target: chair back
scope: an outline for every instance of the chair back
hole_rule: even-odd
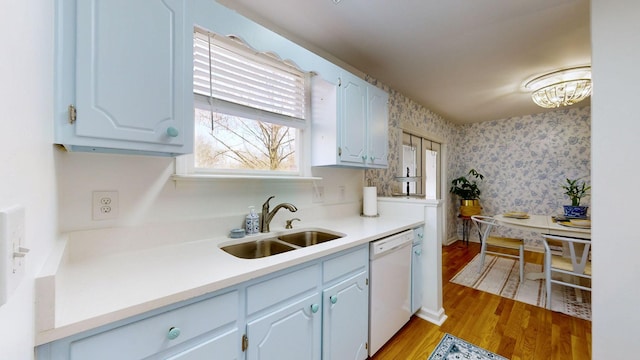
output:
[[[555,243],[558,244],[562,244],[564,250],[562,255],[568,262],[570,261],[571,268],[565,268],[562,272],[578,275],[591,275],[590,266],[589,253],[591,244],[591,240],[561,236],[543,234],[544,242],[543,242],[547,256],[551,256],[552,254],[550,245]]]
[[[491,216],[479,215],[472,215],[471,218],[479,234],[481,234],[481,241],[485,243],[491,233],[492,229],[496,224],[497,220]],[[482,228],[484,224],[484,229]]]

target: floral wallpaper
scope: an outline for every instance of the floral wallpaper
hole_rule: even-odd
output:
[[[534,214],[561,214],[563,205],[571,204],[561,188],[566,178],[579,178],[590,184],[591,154],[591,124],[590,106],[575,108],[570,108],[530,115],[461,126],[457,127],[451,146],[451,156],[448,168],[451,179],[466,174],[470,168],[474,168],[486,177],[480,186],[483,214],[491,215],[512,211],[524,211]],[[535,233],[526,233],[506,228],[503,233],[509,236],[524,237],[528,247],[542,248],[540,236]],[[456,233],[457,226],[448,221],[448,234]],[[590,201],[589,196],[582,200],[581,205],[588,206]],[[458,199],[451,199],[453,205]]]
[[[533,214],[560,214],[568,201],[561,187],[566,178],[580,178],[590,184],[591,130],[590,106],[568,108],[541,113],[465,125],[457,125],[450,122],[400,93],[368,77],[369,82],[382,88],[389,93],[389,168],[365,171],[365,184],[378,187],[378,196],[388,196],[397,191],[399,184],[394,178],[401,175],[402,134],[401,123],[406,123],[441,138],[447,149],[447,158],[443,160],[443,166],[447,168],[447,183],[474,168],[486,177],[480,184],[483,214],[491,215],[512,211],[526,211]],[[446,235],[449,240],[462,238],[462,227],[457,217],[458,199],[448,193],[442,195],[448,206]],[[543,249],[539,234],[501,228],[500,233],[505,236],[524,237],[527,247]],[[580,205],[589,206],[590,197],[585,197]],[[477,232],[471,231],[472,240],[477,240]]]
[[[402,158],[402,131],[401,124],[405,123],[421,129],[425,132],[444,139],[447,143],[453,141],[456,131],[455,126],[438,115],[400,93],[381,84],[377,84],[376,80],[366,79],[370,82],[381,87],[389,93],[389,140],[390,146],[388,158],[389,165],[387,169],[369,170],[365,171],[365,185],[376,186],[379,196],[389,196],[401,190],[402,184],[396,181],[395,177],[404,175],[401,170]],[[448,163],[446,159],[442,164]]]

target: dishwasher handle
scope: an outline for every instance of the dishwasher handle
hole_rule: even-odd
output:
[[[405,247],[412,247],[412,240],[393,239],[396,241],[390,242],[381,242],[383,243],[375,242],[371,243],[370,252],[370,259],[375,259],[396,251]]]

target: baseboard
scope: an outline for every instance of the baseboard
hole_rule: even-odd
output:
[[[458,238],[448,238],[445,243],[442,244],[445,246],[447,246],[452,244],[459,240]]]
[[[442,245],[446,246],[450,245],[458,241],[463,241],[463,240],[456,237],[452,238],[450,238],[445,241],[447,242]],[[474,239],[469,240],[470,243],[479,243],[479,241]]]
[[[447,315],[445,313],[444,308],[440,308],[440,310],[436,312],[429,311],[423,307],[415,314],[420,318],[425,320],[438,326],[442,325],[445,321],[447,319]]]

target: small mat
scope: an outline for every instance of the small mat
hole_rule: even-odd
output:
[[[449,281],[451,282],[511,299],[544,308],[546,307],[546,289],[544,280],[531,280],[526,278],[526,274],[533,273],[541,273],[543,270],[541,265],[529,263],[525,263],[524,269],[525,273],[525,280],[521,283],[519,277],[519,267],[518,260],[490,255],[486,255],[484,269],[478,274],[478,266],[481,258],[479,254]],[[591,320],[591,292],[552,283],[552,299],[551,310],[586,320]]]
[[[484,360],[488,359],[493,360],[508,360],[508,359],[472,344],[466,341],[456,337],[450,334],[446,333],[436,348],[431,354],[427,360],[463,359],[480,360]]]

